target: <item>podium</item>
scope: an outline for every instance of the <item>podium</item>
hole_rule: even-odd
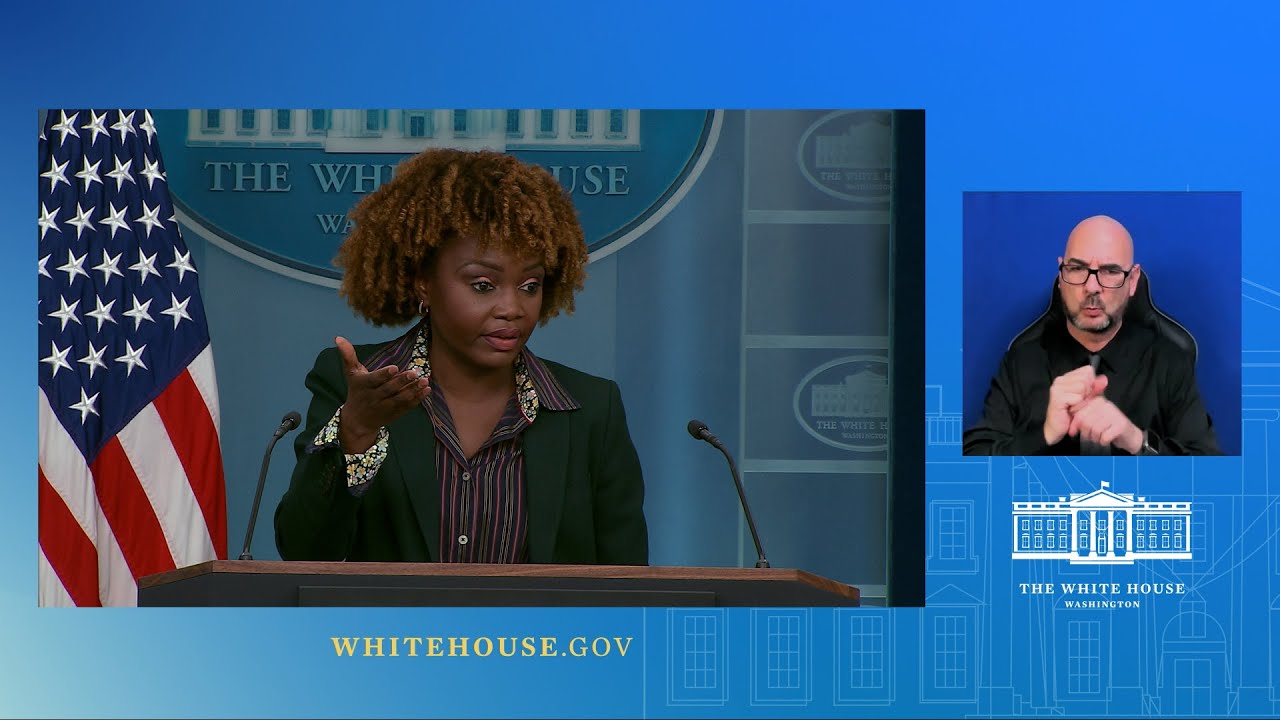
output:
[[[859,589],[802,571],[789,569],[700,568],[624,566],[244,561],[216,560],[142,578],[139,583],[139,606],[379,607],[452,606],[523,607],[533,606],[692,607],[762,606],[850,607],[859,605]]]

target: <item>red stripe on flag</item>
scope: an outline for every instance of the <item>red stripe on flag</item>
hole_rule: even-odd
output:
[[[98,500],[135,579],[176,568],[165,535],[154,510],[117,437],[113,437],[104,446],[91,466]],[[168,442],[168,438],[160,438],[159,442]]]
[[[77,606],[102,606],[99,594],[98,561],[96,548],[41,470],[38,469],[38,526],[39,544],[54,571]]]
[[[226,503],[223,467],[216,427],[206,404],[188,370],[183,370],[153,402],[166,429],[200,507],[214,547],[219,559],[227,559]]]

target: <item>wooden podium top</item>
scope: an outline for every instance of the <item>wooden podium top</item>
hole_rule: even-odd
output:
[[[858,589],[805,571],[779,568],[734,568],[443,563],[402,563],[215,560],[142,578],[139,582],[140,595],[175,587],[218,582],[218,576],[251,579],[256,576],[267,576],[288,581],[291,577],[300,584],[313,584],[320,581],[352,585],[358,580],[370,584],[401,583],[418,579],[435,582],[482,580],[486,582],[506,581],[525,583],[545,579],[549,581],[587,583],[603,588],[618,586],[636,587],[644,583],[673,587],[685,584],[709,586],[796,587],[808,597],[829,596],[831,601],[823,604],[858,606],[860,598]]]

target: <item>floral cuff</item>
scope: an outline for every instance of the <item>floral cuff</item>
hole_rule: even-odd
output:
[[[361,496],[369,487],[374,477],[387,456],[389,433],[386,427],[380,427],[375,442],[365,453],[355,454],[345,454],[347,486],[352,495]],[[342,408],[340,406],[332,418],[320,431],[310,445],[309,451],[313,452],[334,447],[340,448],[339,429]]]

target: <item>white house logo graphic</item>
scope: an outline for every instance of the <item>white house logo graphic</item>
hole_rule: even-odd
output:
[[[342,274],[331,262],[354,223],[346,214],[358,201],[392,179],[399,162],[430,147],[501,151],[546,169],[570,195],[582,223],[593,262],[644,235],[682,201],[705,167],[718,141],[724,113],[707,110],[562,109],[239,109],[157,110],[154,121],[164,141],[166,172],[179,220],[213,244],[249,262],[296,279],[337,288]]]
[[[793,397],[793,408],[797,421],[808,433],[825,444],[838,448],[866,452],[886,449],[889,429],[890,401],[887,360],[884,356],[860,355],[839,358],[823,364],[807,374],[796,387]]]
[[[838,199],[856,201],[887,202],[892,184],[892,113],[884,111],[839,111],[828,115],[815,122],[803,135],[797,147],[797,160],[804,177],[819,190]]]
[[[1013,559],[1066,560],[1073,564],[1131,564],[1140,560],[1192,560],[1190,546],[1191,502],[1150,502],[1144,497],[1112,492],[1104,480],[1099,489],[1088,493],[1074,493],[1055,502],[1013,502]]]

